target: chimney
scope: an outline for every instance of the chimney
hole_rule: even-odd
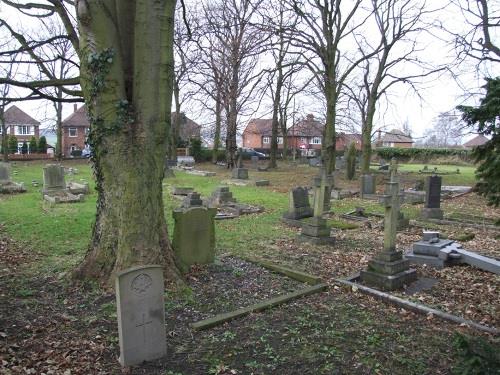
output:
[[[74,112],[78,111],[77,110],[77,105],[78,104],[74,103]]]

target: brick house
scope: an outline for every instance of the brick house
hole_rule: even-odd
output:
[[[186,116],[182,111],[180,114],[181,118],[181,123],[179,131],[179,136],[183,142],[188,142],[191,138],[195,138],[200,139],[201,137],[201,126]],[[176,116],[176,112],[171,112],[171,118],[172,124],[175,120]]]
[[[478,146],[481,146],[488,142],[489,140],[488,138],[481,134],[478,135],[467,142],[463,144],[463,147],[467,149],[471,149]]]
[[[308,114],[306,117],[298,121],[287,130],[287,142],[289,148],[308,150],[321,150],[324,126],[324,123],[316,119],[313,114]],[[242,135],[243,141],[243,147],[267,150],[271,148],[271,135],[272,119],[252,119],[249,122]],[[357,149],[361,150],[361,136],[357,134],[338,133],[336,141],[336,149],[341,151],[348,147],[351,142],[355,143]],[[281,129],[278,129],[278,148],[283,148],[283,138]]]
[[[36,120],[14,105],[11,105],[4,113],[4,118],[7,134],[16,136],[18,143],[18,152],[20,152],[23,142],[27,143],[29,148],[29,142],[33,136],[38,140],[40,129],[39,131],[40,122]],[[0,136],[3,137],[2,131],[0,126]]]
[[[74,106],[74,112],[62,121],[62,153],[66,156],[71,156],[72,151],[83,150],[85,147],[90,126],[87,115],[85,105],[82,105],[79,109],[75,103]]]
[[[376,147],[380,147],[403,148],[411,148],[414,142],[410,136],[404,134],[400,129],[394,129],[387,132],[385,132],[384,136],[381,136],[381,131],[379,131],[378,136],[376,143]]]

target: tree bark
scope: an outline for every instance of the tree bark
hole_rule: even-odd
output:
[[[222,108],[221,95],[219,89],[216,95],[215,106],[215,126],[213,142],[212,159],[212,163],[217,163],[218,154],[218,150],[220,145],[221,125],[222,117]]]
[[[62,143],[63,134],[62,125],[62,102],[54,102],[54,106],[56,111],[56,143],[55,156],[57,160],[61,161],[63,156]],[[57,97],[62,99],[62,91],[57,87]]]
[[[9,139],[7,132],[7,128],[5,124],[4,116],[4,112],[5,110],[4,105],[0,105],[0,124],[2,131],[2,140],[1,144],[2,150],[2,159],[4,162],[8,162],[9,147],[8,143]]]
[[[93,151],[93,164],[98,194],[96,219],[93,229],[91,244],[85,258],[76,271],[74,276],[96,279],[108,285],[113,283],[117,272],[135,265],[158,264],[163,265],[166,279],[178,280],[179,274],[173,260],[173,255],[168,237],[162,195],[163,170],[167,136],[171,121],[170,114],[173,79],[173,33],[175,0],[154,1],[140,0],[125,2],[90,0],[79,0],[76,5],[80,31],[81,63],[81,83],[91,122],[90,141]]]

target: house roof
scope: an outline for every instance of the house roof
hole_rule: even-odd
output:
[[[182,112],[179,114],[185,118],[185,122],[181,124],[179,131],[179,137],[184,140],[188,140],[191,138],[201,138],[201,126],[189,118]],[[172,122],[175,121],[176,116],[176,112],[171,112],[171,118]]]
[[[381,139],[382,142],[401,143],[412,143],[414,142],[411,137],[404,134],[401,130],[397,129],[393,129],[393,130],[386,132],[382,138]]]
[[[293,125],[288,130],[288,135],[297,136],[301,136],[312,137],[316,136],[318,137],[322,137],[324,128],[324,123],[320,122],[321,121],[316,120],[312,114],[308,114],[307,116]]]
[[[271,136],[272,128],[272,119],[251,119],[248,123],[243,133],[247,133],[258,134],[264,136]],[[281,134],[281,130],[279,128],[277,133]]]
[[[24,125],[40,125],[40,122],[36,120],[17,107],[16,105],[13,105],[7,109],[4,114],[4,118],[5,124],[9,125],[13,124]]]
[[[475,137],[462,145],[465,147],[473,147],[480,146],[484,144],[490,140],[482,134],[480,134]]]
[[[82,105],[81,107],[77,109],[70,115],[65,119],[62,122],[62,127],[69,127],[82,126],[89,127],[90,125],[87,115],[86,109],[85,105]],[[76,104],[75,107],[76,109]]]
[[[338,133],[337,136],[337,149],[341,150],[347,148],[351,143],[355,143],[356,149],[361,149],[361,147],[362,139],[361,134],[347,133]]]

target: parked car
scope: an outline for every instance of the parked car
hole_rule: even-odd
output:
[[[253,156],[256,156],[260,158],[258,159],[265,159],[269,158],[269,156],[261,152],[259,152],[257,151],[252,148],[242,148],[241,153],[243,158],[245,159],[249,159]]]

